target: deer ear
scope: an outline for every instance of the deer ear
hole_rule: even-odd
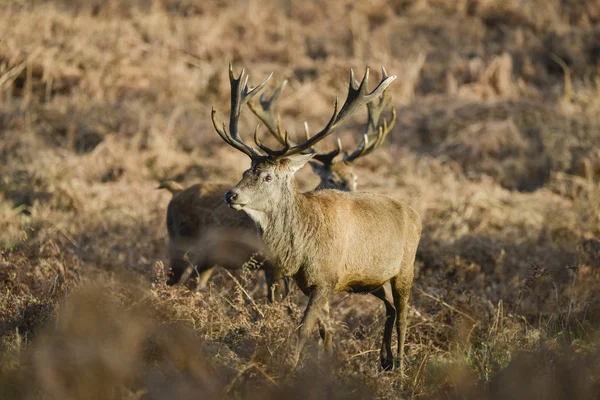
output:
[[[288,166],[290,172],[294,173],[304,166],[309,160],[313,158],[315,154],[311,153],[312,154],[302,154],[294,155],[287,157],[286,158]]]
[[[316,161],[310,160],[309,163],[313,172],[318,175],[319,175],[324,172],[325,167],[321,163]]]

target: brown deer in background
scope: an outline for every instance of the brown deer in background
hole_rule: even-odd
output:
[[[249,232],[256,232],[256,225],[246,214],[234,212],[223,200],[224,194],[231,188],[231,184],[199,183],[185,189],[176,182],[168,181],[162,183],[159,187],[167,190],[174,195],[167,208],[167,227],[169,235],[170,268],[168,284],[186,283],[193,272],[197,274],[197,283],[192,279],[198,289],[204,288],[216,265],[229,269],[236,269],[243,267],[264,270],[266,277],[270,301],[274,299],[272,267],[259,252],[258,246],[250,246],[247,240],[243,240],[239,235],[247,239]],[[385,120],[379,125],[380,116],[390,103],[389,95],[384,91],[379,99],[368,104],[368,120],[365,133],[356,150],[336,162],[336,158],[341,152],[341,144],[338,138],[338,147],[329,152],[321,153],[314,146],[306,151],[315,155],[310,165],[320,178],[320,182],[315,190],[326,189],[336,189],[344,191],[355,191],[357,179],[352,166],[353,161],[372,152],[382,144],[395,123],[396,115],[394,110],[389,124]],[[241,98],[242,103],[247,102],[252,111],[266,126],[269,132],[281,143],[285,141],[279,117],[274,111],[276,103],[287,82],[283,81],[270,98],[263,94],[258,105],[247,101],[256,91],[250,90],[246,99]],[[308,129],[305,123],[305,134],[308,135]],[[248,76],[242,71],[244,80]],[[264,86],[264,82],[256,88]]]
[[[213,108],[213,123],[218,134],[227,144],[251,157],[251,168],[245,171],[240,182],[226,194],[226,201],[234,210],[242,210],[254,220],[268,249],[276,277],[293,277],[301,290],[310,298],[299,330],[297,343],[290,360],[294,366],[298,362],[304,343],[317,323],[327,351],[332,349],[332,335],[329,319],[329,296],[342,291],[373,294],[384,302],[386,309],[386,320],[381,350],[381,365],[384,369],[403,368],[403,351],[407,322],[407,304],[413,279],[414,261],[421,232],[421,220],[417,212],[404,203],[381,194],[327,190],[302,193],[296,187],[294,175],[313,155],[304,153],[328,135],[359,107],[378,98],[396,76],[388,77],[384,69],[381,82],[371,93],[367,93],[368,67],[360,85],[351,73],[347,99],[339,111],[337,101],[331,118],[325,128],[300,144],[292,146],[285,134],[282,149],[274,150],[261,143],[255,132],[254,140],[264,155],[242,141],[237,128],[238,113],[231,111],[229,131],[217,125]],[[232,104],[240,103],[242,95],[248,91],[241,78],[232,82]],[[397,365],[391,346],[392,331],[395,324],[398,338]]]

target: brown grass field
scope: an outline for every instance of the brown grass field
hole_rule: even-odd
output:
[[[588,399],[600,394],[600,0],[385,0],[320,2],[312,0],[108,0],[75,1],[1,0],[0,9],[0,399],[116,399],[281,398]],[[253,84],[273,70],[271,88],[285,78],[290,80],[279,109],[292,137],[300,137],[304,119],[315,129],[327,122],[336,95],[345,96],[349,67],[361,74],[366,64],[373,68],[372,86],[382,65],[400,78],[389,87],[399,119],[385,146],[356,163],[360,190],[382,192],[407,202],[421,214],[424,224],[408,318],[406,377],[401,388],[399,374],[379,370],[379,349],[386,312],[373,296],[336,295],[331,306],[336,330],[333,361],[321,363],[317,331],[305,350],[299,368],[293,371],[283,365],[307,300],[296,288],[286,300],[272,305],[266,301],[263,275],[250,272],[231,275],[218,270],[205,291],[165,286],[168,252],[165,213],[170,194],[157,188],[159,182],[170,178],[186,185],[206,180],[235,184],[249,165],[248,158],[221,142],[210,122],[211,105],[227,114],[229,94],[227,62],[248,70]],[[367,113],[363,110],[337,132],[348,150],[360,140]],[[318,180],[307,167],[298,174],[301,187],[310,190]],[[249,136],[256,122],[247,110],[240,121]],[[334,145],[335,133],[323,146]]]

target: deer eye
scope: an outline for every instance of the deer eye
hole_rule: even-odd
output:
[[[264,176],[263,180],[266,182],[271,182],[272,180],[272,176],[269,174],[268,174]]]

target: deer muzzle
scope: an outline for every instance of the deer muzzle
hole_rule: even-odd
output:
[[[244,206],[245,204],[240,203],[239,200],[239,195],[234,188],[225,194],[225,199],[230,208],[234,209],[235,210],[241,210]]]

